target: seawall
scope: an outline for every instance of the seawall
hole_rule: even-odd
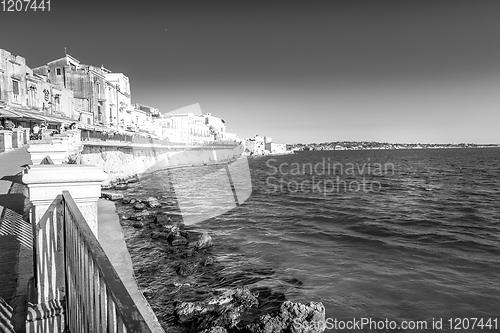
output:
[[[125,179],[137,175],[141,175],[159,170],[184,166],[196,166],[229,162],[241,156],[244,150],[243,146],[238,144],[232,145],[196,146],[160,146],[135,144],[99,143],[91,142],[93,143],[84,143],[80,158],[81,163],[97,166],[103,169],[108,175],[108,182],[112,182],[120,179]]]

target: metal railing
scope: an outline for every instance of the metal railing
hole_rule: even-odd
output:
[[[66,322],[67,330],[72,333],[83,332],[152,332],[117,273],[68,191],[63,191],[62,198],[63,215],[64,257],[66,281]]]
[[[164,145],[169,146],[173,145],[178,146],[193,146],[193,144],[184,143],[158,139],[150,137],[145,137],[137,135],[132,135],[113,133],[114,134],[95,131],[81,130],[81,141],[88,141],[117,142],[130,143],[141,144],[145,144]],[[235,141],[208,141],[206,142],[195,145],[200,146],[205,146],[230,147],[239,144]]]

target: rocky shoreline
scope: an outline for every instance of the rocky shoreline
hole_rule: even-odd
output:
[[[185,226],[180,215],[174,209],[176,203],[174,199],[163,200],[152,196],[143,198],[132,195],[126,189],[140,184],[137,177],[132,177],[113,184],[112,192],[103,192],[103,196],[115,201],[121,224],[126,236],[127,246],[131,255],[137,280],[140,288],[155,312],[165,331],[182,333],[189,332],[220,333],[306,332],[323,332],[326,326],[324,305],[316,302],[305,304],[289,302],[282,292],[272,290],[268,287],[252,287],[240,282],[254,273],[245,271],[235,274],[225,274],[224,262],[219,262],[214,255],[214,249],[219,245],[207,232],[203,232],[192,226]],[[164,281],[161,285],[153,281],[152,276],[162,276]],[[271,276],[275,273],[270,269],[264,272],[260,271],[257,275]],[[148,244],[148,253],[144,255],[144,248],[138,248],[135,244]],[[142,260],[146,257],[161,260],[161,265],[150,260]],[[301,281],[295,280],[287,282],[301,286]]]

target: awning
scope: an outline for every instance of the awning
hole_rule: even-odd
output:
[[[42,121],[46,121],[46,120],[43,115],[27,111],[16,111],[16,113],[20,114],[21,117],[20,118],[30,119]]]
[[[18,113],[10,110],[0,109],[0,118],[23,118]]]

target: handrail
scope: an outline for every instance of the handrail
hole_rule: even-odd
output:
[[[66,321],[69,331],[73,333],[82,332],[151,332],[151,330],[97,239],[68,191],[62,191],[64,221],[64,244],[66,279],[66,296],[67,316]]]

